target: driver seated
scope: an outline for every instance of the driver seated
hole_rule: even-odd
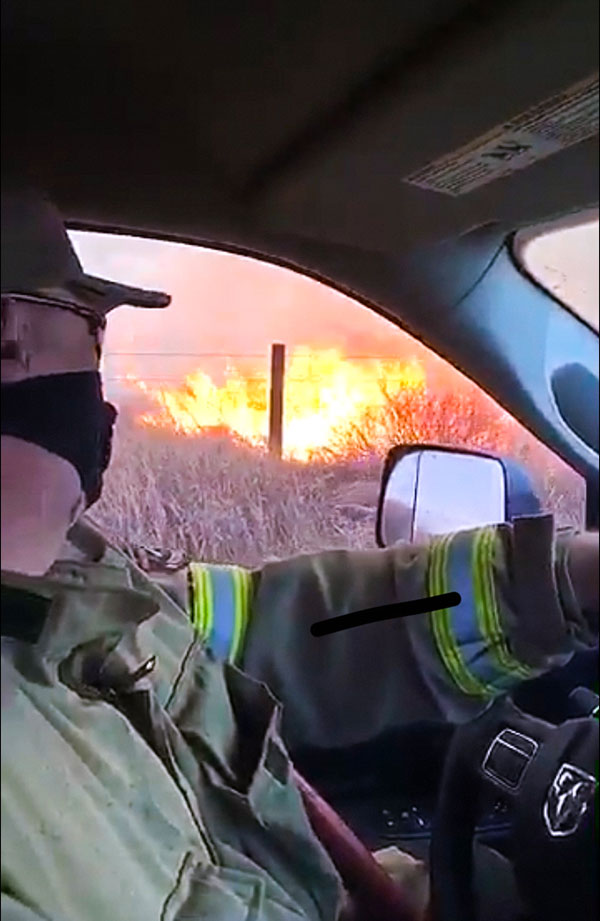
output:
[[[515,684],[565,662],[575,650],[596,644],[598,620],[598,535],[555,536],[550,515],[449,535],[418,544],[364,552],[332,551],[269,564],[255,572],[191,561],[178,571],[153,577],[104,538],[83,515],[100,496],[116,412],[104,399],[99,366],[106,315],[120,304],[163,308],[170,298],[85,275],[56,211],[47,200],[18,186],[4,192],[2,202],[2,921],[181,921],[205,917],[215,921],[325,921],[342,917],[343,893],[338,868],[310,825],[286,749],[303,746],[346,747],[416,720],[467,721]],[[463,597],[459,607],[315,638],[308,628],[315,621],[358,610],[455,590]],[[363,907],[362,918],[384,917]]]

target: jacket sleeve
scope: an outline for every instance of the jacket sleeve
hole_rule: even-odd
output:
[[[284,704],[283,735],[289,745],[347,746],[415,720],[464,720],[472,718],[491,698],[523,680],[565,663],[575,650],[592,646],[597,639],[578,609],[569,581],[560,537],[555,538],[551,516],[540,516],[505,525],[459,532],[420,545],[402,544],[382,551],[333,551],[267,564],[246,587],[248,616],[241,633],[236,660],[245,671],[265,682]],[[462,596],[459,606],[427,614],[389,620],[320,637],[312,636],[309,626],[316,621],[359,610],[456,590]]]

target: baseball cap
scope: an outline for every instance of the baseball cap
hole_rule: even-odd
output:
[[[45,195],[34,189],[11,186],[2,190],[1,213],[1,290],[3,294],[42,295],[49,292],[55,297],[60,297],[104,315],[117,306],[126,304],[137,307],[158,308],[166,307],[172,298],[166,293],[142,289],[111,281],[85,273],[70,241],[59,211]]]

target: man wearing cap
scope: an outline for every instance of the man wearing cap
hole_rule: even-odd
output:
[[[266,565],[259,573],[194,563],[171,580],[152,579],[80,517],[100,496],[116,412],[104,399],[98,368],[107,313],[121,303],[164,308],[170,298],[88,276],[80,266],[54,206],[35,193],[10,187],[2,202],[2,921],[181,921],[185,919],[291,921],[341,918],[342,886],[332,860],[312,831],[279,730],[288,746],[346,746],[415,720],[469,720],[497,693],[567,660],[574,651],[596,643],[598,611],[598,535],[555,538],[549,516],[447,536],[422,545],[363,552],[329,552]],[[447,590],[476,577],[487,585],[483,596],[473,589],[466,603],[438,615],[391,621],[318,639],[308,629],[315,620]],[[477,560],[477,576],[465,572],[464,560]]]

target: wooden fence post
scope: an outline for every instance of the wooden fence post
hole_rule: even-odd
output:
[[[275,342],[271,347],[269,418],[268,448],[270,453],[281,458],[283,443],[283,419],[284,395],[285,349],[285,345]]]

